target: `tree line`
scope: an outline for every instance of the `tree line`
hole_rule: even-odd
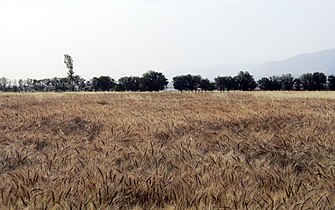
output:
[[[50,79],[44,79],[36,80],[38,79],[13,80],[13,81],[3,77],[0,80],[0,91],[5,92],[54,92],[77,91],[85,91],[89,92],[100,91],[160,91],[165,89],[168,83],[168,81],[162,73],[154,71],[148,71],[141,77],[133,76],[127,77],[123,77],[116,81],[109,76],[94,77],[90,80],[86,80],[78,75],[73,75],[73,78],[69,77],[59,78],[55,77]]]
[[[109,76],[94,77],[90,80],[86,80],[80,76],[74,74],[73,67],[73,61],[70,55],[64,55],[64,62],[68,68],[67,77],[60,78],[56,77],[48,79],[36,79],[16,80],[12,81],[2,77],[0,80],[0,91],[5,92],[43,92],[82,91],[159,91],[163,90],[167,87],[168,79],[162,73],[151,70],[145,73],[140,77],[136,76],[130,76],[122,77],[117,81]],[[306,90],[310,91],[315,90],[335,90],[335,76],[331,75],[327,77],[324,73],[318,72],[304,74],[299,77],[293,77],[292,74],[285,74],[278,76],[264,77],[256,81],[250,73],[246,71],[241,71],[235,76],[218,76],[212,81],[199,75],[191,75],[191,74],[175,76],[172,80],[174,89],[181,91],[229,91],[233,90],[250,91],[257,89],[270,91],[287,90],[287,91],[294,90]]]
[[[174,88],[180,91],[215,91],[213,90],[224,91],[236,90],[249,91],[254,90],[277,91],[284,90],[289,91],[293,90],[297,91],[302,90],[312,91],[321,90],[335,90],[335,75],[326,76],[323,72],[306,73],[298,77],[293,77],[292,74],[284,74],[280,76],[263,77],[257,81],[254,80],[253,76],[246,71],[241,71],[235,76],[219,76],[215,78],[213,82],[207,79],[203,79],[200,75],[185,75],[177,76],[173,78]]]

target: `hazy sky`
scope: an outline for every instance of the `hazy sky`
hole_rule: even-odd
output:
[[[65,52],[73,56],[75,73],[80,75],[87,79],[93,76],[109,75],[116,79],[122,76],[139,75],[151,69],[163,72],[167,75],[177,70],[203,66],[212,66],[224,64],[239,64],[251,62],[260,62],[285,59],[300,53],[318,51],[335,47],[335,0],[59,0],[55,1],[47,0],[0,0],[0,77],[19,78],[44,78],[65,76],[67,71],[63,59]],[[223,72],[230,75],[233,72]]]

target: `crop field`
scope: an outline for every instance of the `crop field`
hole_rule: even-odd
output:
[[[0,94],[0,209],[200,209],[335,209],[335,92],[258,92],[202,93],[163,93],[44,93]]]

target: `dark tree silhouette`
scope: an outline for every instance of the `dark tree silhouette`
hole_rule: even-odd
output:
[[[112,90],[112,89],[115,85],[115,80],[108,76],[100,76],[99,78],[95,77],[93,78],[91,82],[92,84],[92,89],[95,91],[108,91]]]
[[[132,76],[128,77],[123,77],[118,80],[118,84],[121,86],[119,87],[125,91],[139,91],[140,89],[140,77]]]
[[[68,68],[68,72],[67,73],[68,77],[66,78],[68,78],[69,90],[73,91],[74,89],[74,77],[73,64],[73,60],[71,56],[67,54],[65,54],[64,57],[64,62],[67,68]]]
[[[330,75],[329,77],[328,75],[328,86],[330,90],[335,90],[335,76],[334,75]]]
[[[292,74],[283,74],[280,79],[282,84],[282,88],[285,90],[291,90],[293,89],[294,81],[294,76],[293,78]]]
[[[177,76],[173,77],[173,85],[175,89],[180,91],[183,92],[181,91],[186,91],[187,89],[187,83],[186,78],[183,74],[182,76]]]
[[[214,85],[216,84],[209,81],[211,80],[207,79],[201,79],[200,84],[200,88],[201,90],[206,92],[207,91],[211,91],[215,90],[216,86]]]
[[[165,89],[167,84],[168,84],[168,81],[162,73],[154,71],[149,71],[145,73],[144,73],[141,79],[140,80],[140,87],[142,91],[158,91],[163,90]]]
[[[324,90],[326,86],[327,80],[327,78],[324,73],[316,72],[314,73],[307,73],[303,74],[300,78],[302,82],[302,86],[304,90]]]
[[[227,83],[226,77],[219,76],[214,79],[216,87],[217,87],[217,90],[222,91],[224,91],[226,87],[226,83]]]
[[[272,89],[272,84],[269,78],[264,77],[260,79],[259,79],[257,83],[258,83],[258,87],[262,90],[263,90],[267,91]]]
[[[254,90],[256,87],[257,86],[252,75],[250,75],[250,73],[246,71],[245,72],[241,71],[240,71],[237,76],[234,77],[234,79],[236,83],[236,88],[237,90],[248,91]]]

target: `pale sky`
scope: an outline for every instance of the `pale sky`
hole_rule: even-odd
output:
[[[335,47],[335,0],[56,0],[0,0],[0,77],[17,78],[38,78],[65,77],[67,70],[63,61],[64,54],[70,54],[74,61],[74,72],[89,80],[94,76],[108,75],[116,79],[122,76],[139,75],[149,70],[156,70],[168,75],[181,69],[228,64],[238,64],[286,59],[300,53],[314,52]],[[228,75],[236,72],[222,72]]]

